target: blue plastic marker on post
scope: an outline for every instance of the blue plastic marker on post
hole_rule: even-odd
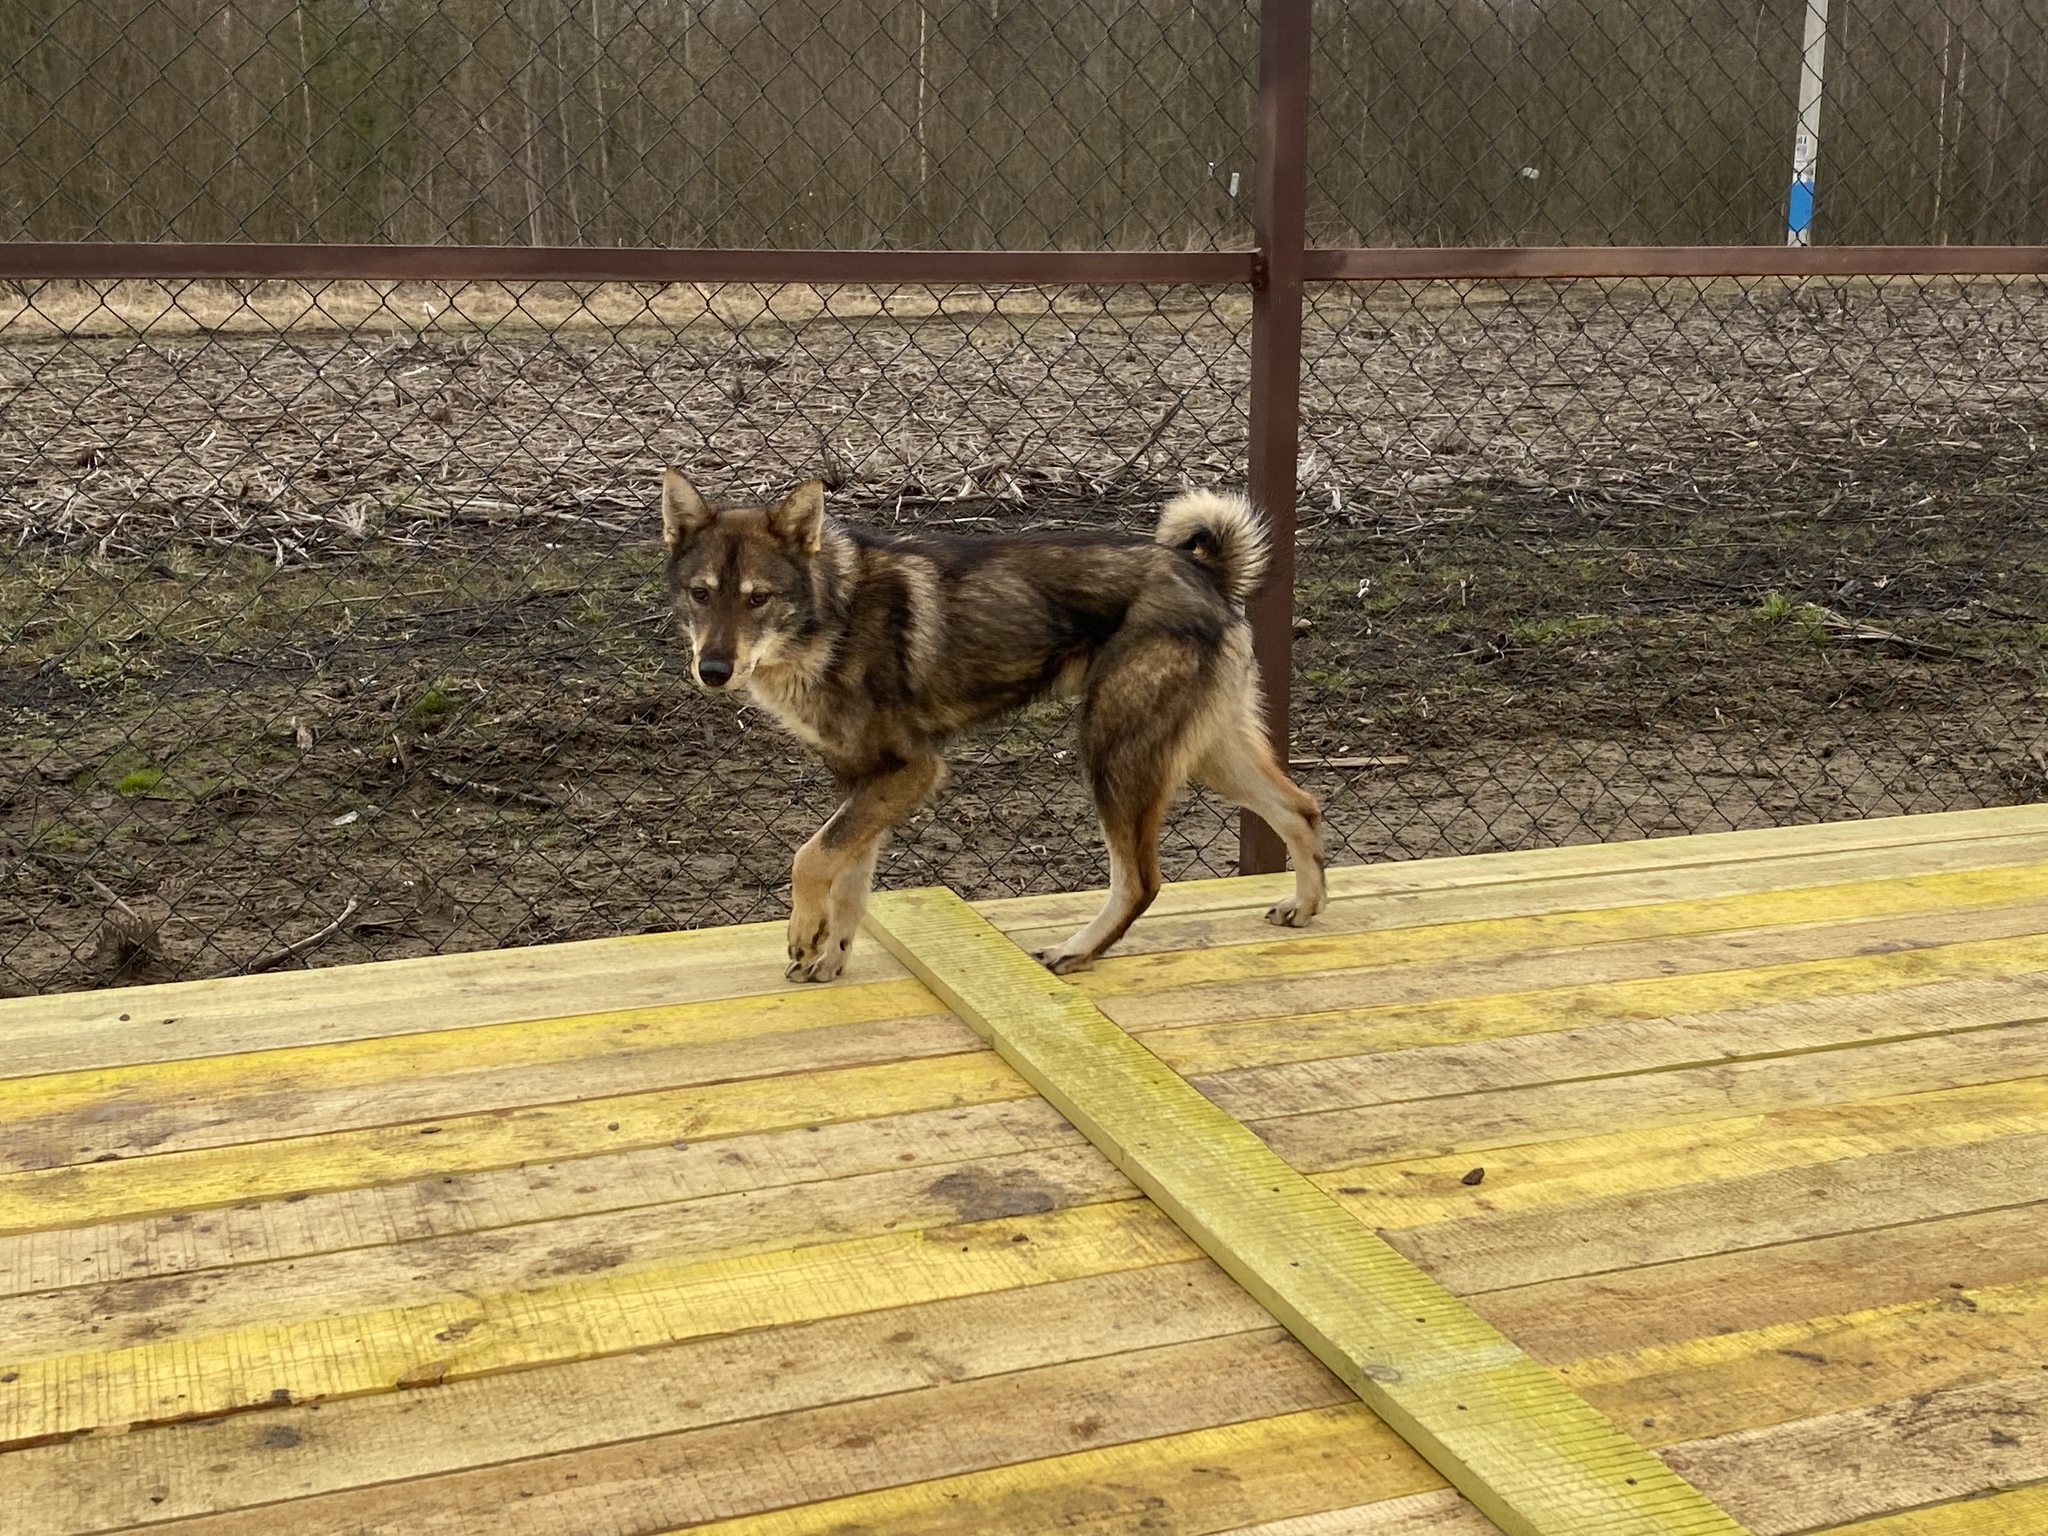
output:
[[[1828,11],[1826,0],[1807,0],[1787,228],[1787,245],[1808,246],[1815,212],[1815,183]]]

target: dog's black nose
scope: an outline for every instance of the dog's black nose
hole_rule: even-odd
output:
[[[712,657],[700,657],[697,663],[698,674],[705,685],[715,688],[722,688],[730,681],[733,671],[732,663],[724,659]]]

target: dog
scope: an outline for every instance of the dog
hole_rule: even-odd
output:
[[[1166,812],[1189,776],[1263,818],[1286,841],[1296,872],[1295,891],[1265,915],[1284,927],[1308,924],[1325,901],[1317,802],[1287,777],[1266,740],[1245,605],[1269,563],[1266,527],[1243,499],[1194,490],[1167,503],[1152,538],[1113,532],[972,537],[921,533],[882,535],[828,517],[823,482],[809,479],[772,504],[714,510],[684,474],[664,473],[661,503],[668,589],[692,644],[694,679],[713,694],[742,690],[824,759],[846,799],[793,859],[787,977],[823,983],[839,975],[864,914],[878,853],[887,834],[942,783],[944,752],[958,734],[1051,693],[1080,698],[1080,755],[1109,849],[1112,884],[1094,919],[1037,957],[1056,974],[1084,970],[1121,937],[1161,889],[1157,841]]]

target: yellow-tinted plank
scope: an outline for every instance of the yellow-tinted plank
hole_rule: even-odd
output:
[[[290,1093],[316,1087],[380,1086],[423,1077],[474,1073],[482,1066],[533,1065],[790,1034],[838,1024],[927,1016],[945,1011],[921,984],[907,978],[899,981],[732,998],[382,1037],[0,1079],[0,1123],[103,1106],[114,1100],[147,1104],[166,1099]]]
[[[1311,1510],[1362,1499],[1385,1498],[1438,1485],[1437,1476],[1362,1405],[1345,1405],[1061,1456],[689,1527],[693,1536],[841,1536],[853,1532],[886,1532],[893,1536],[1068,1536],[1147,1529],[1201,1530],[1193,1515],[1220,1503]]]
[[[1446,998],[1424,1003],[1382,1004],[1323,1013],[1149,1030],[1144,1043],[1186,1076],[1203,1076],[1251,1066],[1274,1066],[1655,1020],[1683,1020],[1769,1007],[1788,1012],[1834,999],[1978,981],[2039,984],[2038,972],[2048,970],[2048,937],[2029,935],[1886,952]]]
[[[907,967],[975,1027],[1226,1269],[1449,1480],[1511,1536],[1597,1536],[1609,1532],[1738,1532],[1741,1528],[1533,1361],[1282,1162],[1250,1131],[1208,1102],[1065,983],[1049,975],[950,892],[897,892],[876,899],[869,923]]]
[[[692,1018],[651,1020],[632,1014],[504,1026],[166,1063],[160,1068],[125,1068],[0,1082],[0,1169],[37,1169],[121,1157],[291,1138],[314,1128],[329,1132],[789,1073],[876,1064],[975,1050],[977,1039],[913,982],[849,990],[841,1007],[793,1008],[782,994],[672,1010]],[[914,990],[908,1015],[867,994]]]
[[[2048,1531],[2048,1484],[1998,1492],[1979,1497],[1830,1527],[1814,1536],[2041,1536]]]
[[[1898,1152],[1658,1190],[1496,1217],[1477,1217],[1389,1234],[1395,1246],[1459,1295],[1613,1271],[1857,1230],[1916,1223],[2008,1207],[2048,1190],[2048,1134],[1973,1142],[1963,1147]]]
[[[19,1076],[574,1015],[792,990],[800,984],[783,980],[786,938],[782,924],[641,935],[250,976],[0,1000],[0,1077]],[[876,946],[857,946],[843,979],[857,983],[901,979],[902,968]]]
[[[1194,1258],[1196,1248],[1146,1201],[1124,1202],[585,1279],[534,1290],[494,1293],[354,1315],[327,1315],[233,1332],[0,1365],[0,1448],[85,1429],[194,1418],[281,1402],[348,1396],[654,1347],[684,1340]]]
[[[1083,1143],[1034,1154],[931,1167],[900,1167],[863,1175],[522,1224],[508,1235],[463,1233],[400,1244],[356,1246],[311,1259],[301,1256],[191,1276],[170,1286],[158,1277],[113,1277],[101,1284],[15,1299],[0,1309],[0,1360],[68,1353],[89,1336],[101,1347],[214,1333],[337,1311],[358,1312],[416,1304],[448,1296],[535,1288],[584,1274],[612,1274],[731,1256],[1131,1198],[1130,1183],[1093,1148]]]
[[[1887,915],[1844,921],[1636,938],[1612,943],[1494,953],[1484,950],[1381,966],[1237,979],[1097,998],[1101,1010],[1132,1032],[1270,1020],[1284,1033],[1285,1020],[1394,1005],[1423,1005],[1453,999],[1758,968],[1988,940],[2037,937],[2048,928],[2048,900]]]
[[[1649,1128],[1803,1107],[1822,1110],[1835,1105],[2048,1074],[2048,1021],[2031,1021],[1992,1028],[1803,1054],[1609,1078],[1592,1078],[1256,1121],[1260,1134],[1286,1161],[1306,1171],[1459,1150],[1513,1147],[1596,1134],[1602,1128]]]
[[[1803,1320],[1573,1362],[1561,1368],[1572,1386],[1627,1424],[1653,1421],[1644,1437],[1663,1444],[1802,1419],[1886,1400],[1965,1387],[2048,1365],[2048,1278],[1972,1292],[1954,1289],[1934,1298],[1830,1317]]]
[[[1901,1151],[1961,1146],[2037,1134],[2048,1124],[2048,1078],[2033,1078],[1810,1108],[1805,1107],[1542,1142],[1359,1165],[1315,1176],[1314,1182],[1336,1195],[1349,1211],[1376,1228],[1399,1229],[1472,1216],[1544,1209],[1658,1189]],[[1483,1184],[1469,1187],[1462,1181],[1475,1165],[1485,1168]]]
[[[1030,1089],[991,1053],[980,1051],[953,1056],[441,1119],[431,1123],[322,1134],[246,1147],[211,1148],[0,1176],[0,1233],[78,1226],[162,1212],[187,1212],[247,1201],[602,1154],[677,1140],[707,1139],[791,1125],[861,1119],[941,1106],[977,1104],[1027,1096]]]
[[[1182,986],[1376,968],[1427,961],[1540,950],[1577,949],[1643,939],[1819,924],[2048,900],[2048,864],[2027,864],[1641,905],[1321,937],[1313,929],[1260,943],[1119,958],[1113,953],[1077,979],[1091,998],[1160,991]]]
[[[1313,928],[1321,936],[1682,900],[2048,861],[2048,835],[2033,833],[2022,836],[1814,853],[1793,857],[1563,875],[1542,879],[1406,889],[1394,884],[1362,895],[1345,876],[1421,870],[1427,862],[1456,865],[1455,859],[1331,870],[1330,898]],[[1239,904],[1167,911],[1167,892],[1116,946],[1118,956],[1261,942],[1273,936],[1262,915],[1276,897],[1238,890]],[[1034,952],[1072,932],[1075,920],[1031,924],[997,923],[1019,946]],[[1074,907],[1085,919],[1100,902],[1099,894],[1091,905]]]
[[[119,1277],[161,1278],[518,1227],[535,1223],[870,1175],[1080,1146],[1086,1140],[1034,1095],[980,1105],[911,1111],[874,1119],[773,1128],[754,1133],[458,1174],[433,1172],[392,1184],[244,1201],[208,1212],[178,1212],[0,1237],[0,1296],[101,1284]],[[962,1220],[1000,1214],[962,1199]]]
[[[1332,897],[1345,899],[1641,871],[1707,869],[1718,865],[1790,860],[1856,850],[1881,850],[2024,836],[2048,831],[2048,808],[2015,806],[1660,838],[1571,845],[1478,855],[1335,866],[1328,872]],[[1293,889],[1291,874],[1274,874],[1176,882],[1164,888],[1152,911],[1174,915],[1242,907],[1264,908]],[[1100,891],[1005,898],[976,903],[977,910],[1004,933],[1085,921],[1101,905]]]
[[[2048,1479],[2048,1374],[2037,1369],[1966,1388],[1895,1398],[1873,1405],[1668,1447],[1664,1458],[1708,1488],[1718,1489],[1743,1518],[1760,1530],[1811,1532],[1855,1518],[1867,1519]]]
[[[271,1512],[270,1532],[299,1531],[301,1522],[277,1520],[274,1503],[398,1482],[400,1495],[424,1478],[572,1453],[964,1381],[1002,1377],[1047,1365],[1271,1328],[1272,1319],[1205,1259],[1194,1260],[681,1342],[672,1346],[459,1381],[416,1392],[380,1393],[117,1435],[94,1435],[10,1453],[0,1465],[9,1498],[0,1499],[0,1536],[71,1536],[243,1507]]]

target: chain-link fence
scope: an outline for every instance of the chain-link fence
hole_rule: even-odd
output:
[[[1244,483],[1255,322],[1247,284],[77,281],[51,270],[0,298],[0,987],[29,991],[777,916],[791,851],[831,807],[826,777],[755,710],[695,694],[661,588],[653,484],[666,462],[733,496],[824,470],[841,514],[882,528],[1141,527],[1179,485]],[[1304,317],[1293,756],[1326,807],[1335,858],[1411,856],[1996,803],[2042,790],[2041,565],[2044,290],[2032,277],[1314,283]],[[788,3],[36,5],[0,1],[0,45],[17,105],[0,116],[0,216],[13,240],[254,239],[661,245],[1243,250],[1251,246],[1258,14],[1242,5]],[[1318,8],[1308,215],[1326,241],[1783,241],[1803,10],[1439,4]],[[1849,9],[1831,23],[1817,238],[2036,240],[2048,26],[2017,7]],[[965,745],[948,789],[897,836],[881,878],[987,894],[1100,885],[1106,868],[1061,709],[1047,706]],[[1170,876],[1231,873],[1239,850],[1225,808],[1194,796],[1167,832]]]

